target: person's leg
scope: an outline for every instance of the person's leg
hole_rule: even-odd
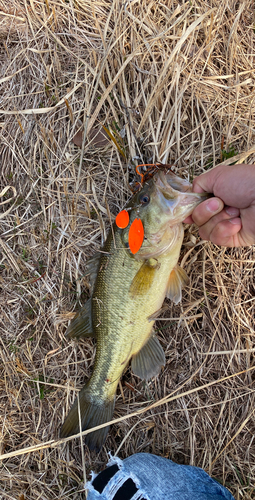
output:
[[[111,458],[105,470],[100,473],[96,476],[93,474],[92,480],[86,486],[89,491],[87,500],[187,500],[235,500],[230,492],[219,483],[213,479],[203,470],[197,467],[181,465],[175,463],[168,459],[150,454],[142,453],[130,456],[122,461],[116,457]]]

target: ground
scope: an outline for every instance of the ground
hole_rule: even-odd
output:
[[[9,0],[0,2],[0,86],[0,152],[1,166],[0,189],[0,288],[0,351],[0,440],[0,498],[26,500],[72,498],[85,498],[84,483],[91,470],[99,471],[106,465],[109,451],[123,458],[135,452],[148,452],[170,458],[179,463],[200,466],[229,488],[236,499],[255,499],[254,452],[254,270],[255,253],[253,248],[229,250],[201,241],[195,227],[187,226],[180,260],[190,279],[181,304],[176,307],[166,299],[166,310],[157,324],[157,333],[166,355],[166,366],[159,377],[145,384],[127,370],[119,386],[113,423],[102,451],[98,455],[82,445],[82,438],[59,442],[59,429],[77,393],[92,372],[95,352],[95,340],[69,341],[64,337],[68,322],[89,296],[86,262],[100,247],[113,220],[131,194],[129,185],[133,180],[137,163],[171,163],[175,172],[189,180],[220,163],[255,163],[254,6],[252,1],[128,1]]]

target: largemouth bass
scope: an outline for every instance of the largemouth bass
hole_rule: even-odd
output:
[[[80,392],[61,428],[61,437],[65,437],[110,421],[113,415],[117,385],[130,360],[133,373],[139,377],[147,380],[159,374],[166,361],[163,350],[153,331],[154,320],[166,296],[177,304],[181,299],[181,288],[188,281],[185,271],[177,265],[184,234],[182,222],[207,195],[191,193],[192,185],[171,172],[158,170],[131,199],[125,208],[130,218],[127,227],[121,229],[115,224],[109,234],[103,249],[90,263],[90,270],[95,280],[91,299],[83,307],[68,327],[67,334],[69,338],[94,336],[97,340],[96,358],[92,376]],[[135,254],[130,251],[130,227],[135,220],[141,221],[144,231],[144,237],[141,247]],[[105,441],[109,426],[87,434],[86,442],[90,449],[99,450]]]

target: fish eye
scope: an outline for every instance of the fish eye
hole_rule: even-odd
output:
[[[147,205],[150,201],[150,199],[149,195],[145,194],[141,194],[139,198],[139,202],[143,205]]]

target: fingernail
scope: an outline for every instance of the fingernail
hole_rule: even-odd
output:
[[[229,219],[229,222],[234,225],[238,225],[239,224],[240,226],[241,220],[240,218],[232,218],[234,219]]]
[[[217,211],[219,209],[220,205],[220,203],[218,199],[217,198],[213,198],[209,200],[208,201],[206,207],[208,211],[213,213]]]
[[[226,207],[225,210],[227,214],[233,217],[238,217],[240,212],[238,208],[234,207]]]

